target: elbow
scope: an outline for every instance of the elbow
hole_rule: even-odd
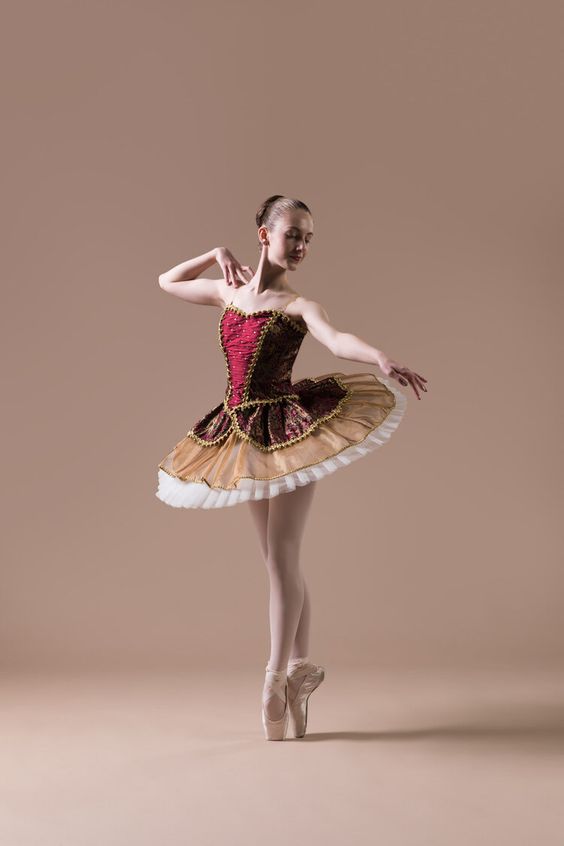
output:
[[[333,355],[337,358],[343,358],[342,353],[341,336],[337,334],[333,340],[332,344],[330,348]]]

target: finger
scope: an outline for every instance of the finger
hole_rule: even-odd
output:
[[[406,386],[408,383],[405,378],[397,369],[398,368],[392,368],[390,375],[391,375],[399,381],[402,385]]]
[[[417,386],[414,379],[413,380],[412,375],[410,372],[407,377],[418,399],[421,399],[419,392],[418,394]]]
[[[414,378],[413,380],[410,380],[411,384],[416,395],[419,400],[421,399],[421,396],[418,390],[418,386]]]
[[[422,373],[416,373],[415,370],[413,372],[415,376],[419,379],[420,382],[427,382],[430,381],[420,374]]]
[[[428,381],[423,377],[416,373],[416,372],[412,371],[414,378],[416,378],[419,385],[423,390],[427,391],[427,388],[424,383],[424,382]]]
[[[415,384],[419,388],[425,391],[427,390],[425,386],[420,382],[417,374],[413,371],[408,368],[402,368],[402,371],[409,380],[411,385],[413,385],[415,390]]]
[[[418,387],[422,387],[423,391],[427,389],[423,386],[419,386],[415,380],[415,374],[406,367],[397,367],[393,369],[400,374],[399,380],[401,384],[405,386],[409,383],[412,387],[418,399],[422,399],[418,391]]]

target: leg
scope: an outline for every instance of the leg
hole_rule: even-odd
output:
[[[303,590],[303,601],[295,637],[290,652],[290,658],[308,656],[311,618],[311,606],[309,592],[305,578],[302,572]],[[249,501],[250,512],[257,531],[261,552],[266,565],[268,563],[268,539],[269,499]],[[271,654],[274,650],[272,628],[271,630]],[[306,487],[314,486],[317,483],[312,483]]]
[[[262,555],[265,562],[266,562],[268,555],[267,532],[270,499],[262,499],[260,500],[250,500],[248,504],[251,512],[252,518],[256,528]]]
[[[308,656],[309,652],[309,642],[311,615],[311,611],[309,591],[305,579],[302,574],[304,589],[304,594],[303,603],[294,641],[290,654],[290,659],[295,658]]]
[[[300,567],[300,546],[316,484],[313,482],[287,493],[279,495],[270,500],[267,527],[267,558],[266,563],[270,580],[270,600],[269,609],[271,640],[271,649],[268,665],[270,669],[286,672],[288,662],[295,640],[304,602],[305,590],[304,579]],[[284,711],[284,703],[275,695],[265,706],[269,719],[279,719]]]

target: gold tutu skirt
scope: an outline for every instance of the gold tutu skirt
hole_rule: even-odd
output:
[[[158,489],[156,495],[163,502],[174,507],[197,508],[214,508],[230,506],[246,501],[273,497],[322,478],[366,455],[386,443],[399,424],[405,412],[407,399],[391,380],[371,373],[331,373],[317,378],[336,377],[348,390],[348,394],[335,413],[315,426],[311,432],[289,444],[270,451],[261,450],[232,430],[218,445],[203,445],[188,434],[163,458],[158,467]]]

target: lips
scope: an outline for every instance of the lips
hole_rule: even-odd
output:
[[[301,260],[301,256],[291,255],[290,257],[295,260],[297,261]]]

